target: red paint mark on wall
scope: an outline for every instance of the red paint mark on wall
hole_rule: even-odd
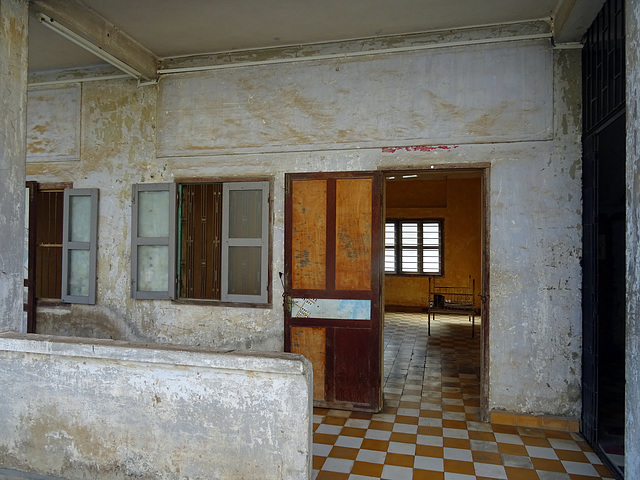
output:
[[[403,150],[409,152],[419,151],[420,152],[429,152],[437,150],[449,150],[458,148],[458,145],[448,146],[445,145],[435,146],[419,145],[421,146],[396,147],[383,147],[381,152],[388,153],[394,153]]]

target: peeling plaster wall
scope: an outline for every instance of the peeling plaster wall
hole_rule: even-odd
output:
[[[311,365],[303,356],[291,354],[262,354],[218,352],[203,349],[145,345],[119,342],[5,334],[0,336],[0,407],[4,413],[0,418],[0,465],[26,472],[70,479],[116,480],[121,479],[308,479],[311,472],[312,392]]]
[[[28,146],[27,161],[71,161],[80,159],[80,132],[81,94],[80,87],[78,84],[55,88],[31,89],[28,94],[28,101],[29,109],[27,117]]]
[[[640,206],[638,200],[640,196],[640,44],[640,4],[633,0],[628,0],[625,5],[626,29],[626,67],[627,77],[626,81],[627,115],[627,168],[626,172],[627,198],[627,308],[626,331],[626,392],[625,396],[626,408],[625,443],[625,478],[640,478],[640,410],[640,254]]]
[[[490,229],[490,306],[491,310],[489,367],[490,383],[489,409],[539,414],[561,415],[578,418],[581,411],[581,268],[580,264],[582,239],[580,120],[581,88],[580,51],[560,50],[554,53],[555,68],[554,141],[537,144],[529,151],[515,158],[495,159],[491,168]]]
[[[23,258],[25,195],[24,191],[25,169],[24,165],[25,153],[25,137],[27,62],[27,39],[28,19],[27,2],[20,0],[0,0],[0,208],[0,331],[26,331],[26,323],[22,311],[24,276]]]
[[[29,179],[45,182],[73,181],[75,187],[100,187],[97,305],[38,309],[38,332],[122,339],[259,350],[281,350],[283,345],[282,287],[277,273],[284,270],[284,173],[293,172],[426,168],[436,164],[491,164],[487,186],[491,268],[490,407],[497,409],[576,416],[580,409],[580,254],[581,242],[580,77],[579,52],[554,51],[546,40],[446,48],[391,55],[240,68],[163,78],[158,86],[137,87],[132,81],[91,82],[82,85],[82,114],[81,157],[79,162],[28,163]],[[131,183],[172,181],[176,178],[247,177],[272,177],[272,305],[268,308],[218,307],[129,299]]]
[[[548,60],[548,43],[529,41],[482,46],[454,47],[415,53],[403,53],[370,59],[337,60],[285,66],[271,65],[169,77],[162,80],[159,114],[158,153],[162,156],[202,155],[254,151],[330,150],[338,148],[360,148],[384,145],[447,144],[551,139],[551,115],[549,91],[552,79],[552,67]]]

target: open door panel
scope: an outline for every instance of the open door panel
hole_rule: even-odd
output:
[[[379,412],[382,406],[382,298],[382,175],[378,172],[286,174],[285,238],[285,350],[305,355],[312,361],[314,375],[314,403],[318,406]]]

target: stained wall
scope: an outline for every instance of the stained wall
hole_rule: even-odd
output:
[[[253,350],[283,350],[282,287],[277,273],[284,270],[284,172],[422,169],[452,165],[490,165],[486,172],[488,267],[491,315],[488,340],[489,405],[491,409],[575,416],[580,411],[580,257],[581,253],[580,146],[580,73],[578,52],[553,50],[548,39],[437,48],[385,55],[264,65],[164,76],[157,85],[138,87],[134,81],[115,80],[40,90],[41,101],[28,107],[39,114],[29,133],[27,179],[42,182],[73,182],[75,187],[100,187],[97,302],[95,306],[64,305],[38,308],[38,332]],[[130,294],[131,185],[135,183],[171,182],[178,178],[247,178],[264,177],[271,179],[271,303],[265,308],[188,304],[163,300],[132,300]],[[36,142],[60,138],[45,117],[69,120],[79,133],[78,159],[38,152]],[[77,88],[80,110],[77,121],[55,98]]]
[[[489,189],[490,297],[489,355],[490,395],[489,399],[490,409],[564,416],[578,419],[580,415],[582,326],[581,307],[582,208],[581,203],[581,72],[579,50],[555,50],[553,141],[535,144],[515,157],[495,158],[492,163]]]
[[[225,478],[307,479],[311,473],[312,417],[311,365],[304,357],[292,354],[259,354],[213,351],[208,349],[12,334],[2,334],[0,338],[0,405],[5,413],[0,419],[0,466],[25,472],[25,478],[48,478],[112,480],[127,479]]]

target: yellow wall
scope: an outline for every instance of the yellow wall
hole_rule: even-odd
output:
[[[387,181],[386,190],[386,218],[444,218],[444,276],[436,279],[439,285],[467,285],[469,274],[475,281],[476,305],[480,306],[477,295],[480,291],[481,271],[481,180],[477,178],[444,179],[401,181]],[[407,276],[385,275],[385,305],[389,307],[423,307],[427,305],[428,289],[428,276]]]

